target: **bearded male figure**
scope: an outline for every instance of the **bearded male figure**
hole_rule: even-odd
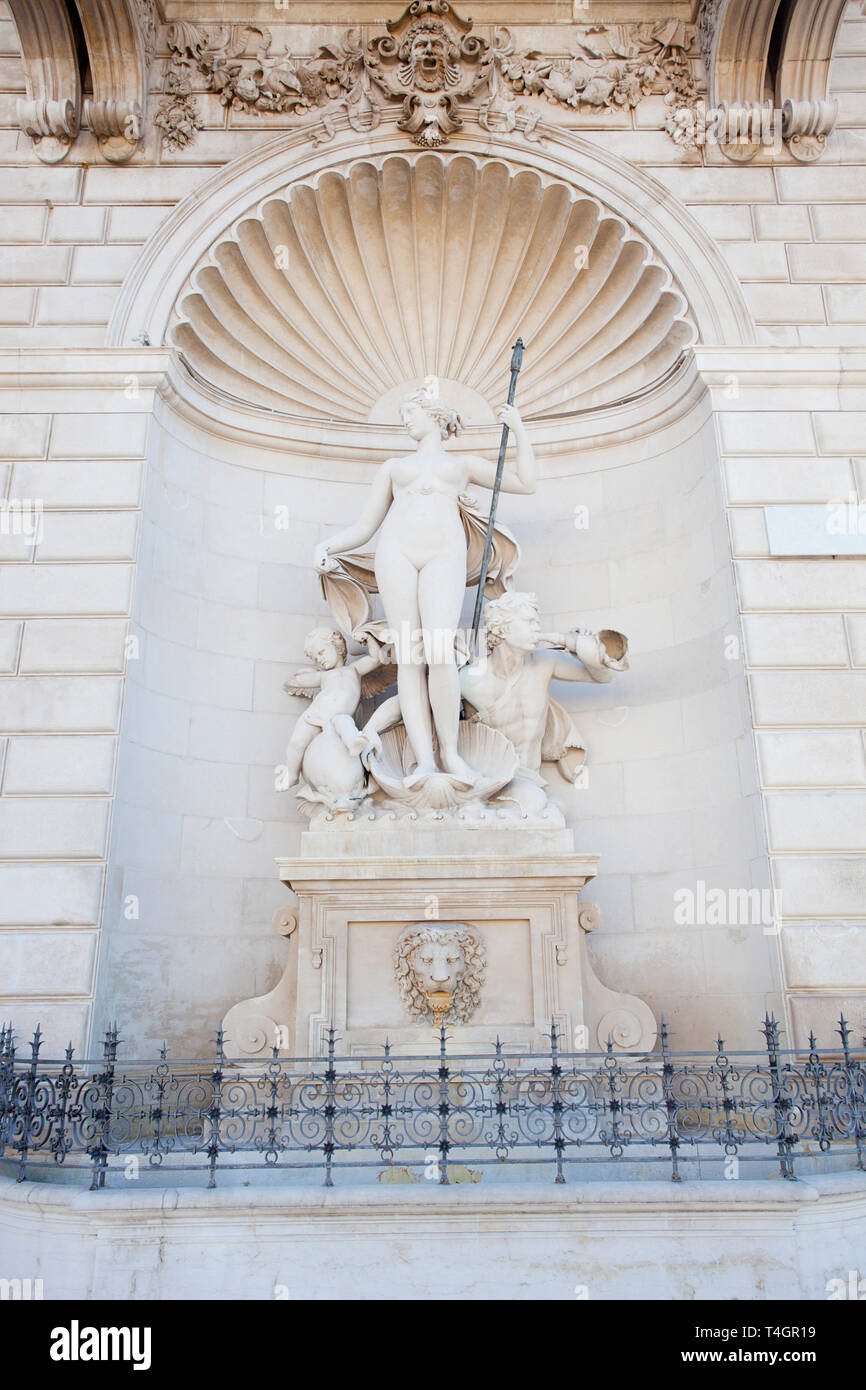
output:
[[[567,711],[549,696],[552,680],[606,683],[628,667],[626,638],[621,633],[606,629],[597,634],[582,628],[563,634],[542,633],[536,597],[528,593],[508,593],[486,605],[483,635],[486,654],[464,666],[461,672],[461,694],[477,719],[510,739],[521,762],[516,776],[501,794],[501,799],[516,801],[527,813],[542,810],[546,803],[545,783],[540,772],[542,761],[555,761],[566,778],[573,782],[585,757],[585,748]]]

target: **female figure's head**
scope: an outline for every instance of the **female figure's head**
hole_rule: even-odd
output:
[[[440,436],[443,440],[458,434],[461,428],[461,420],[457,410],[447,405],[437,396],[431,395],[424,388],[407,396],[401,404],[401,418],[405,427],[411,438],[418,442],[433,428],[438,429]]]

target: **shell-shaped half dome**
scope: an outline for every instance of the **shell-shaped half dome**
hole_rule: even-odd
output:
[[[664,378],[694,335],[683,298],[645,241],[617,215],[565,184],[493,159],[426,154],[360,162],[292,185],[241,219],[209,249],[179,301],[171,338],[193,372],[221,391],[247,403],[295,415],[345,422],[396,417],[400,392],[433,375],[495,405],[506,395],[512,343],[521,335],[527,347],[518,395],[521,410],[529,419],[614,404]]]

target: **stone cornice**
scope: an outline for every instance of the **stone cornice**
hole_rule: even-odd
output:
[[[163,382],[171,360],[167,347],[77,347],[70,349],[55,347],[0,347],[0,392],[15,391],[153,391]]]
[[[720,388],[729,385],[731,376],[735,375],[741,386],[786,389],[799,385],[824,388],[835,386],[856,387],[866,385],[866,348],[847,348],[803,346],[768,345],[760,347],[751,346],[735,347],[698,346],[694,350],[697,371],[707,386]]]
[[[136,389],[154,390],[164,379],[172,357],[169,350],[164,348],[121,347],[75,349],[31,348],[0,348],[0,391],[41,390],[123,391],[128,388],[130,376],[134,376]]]

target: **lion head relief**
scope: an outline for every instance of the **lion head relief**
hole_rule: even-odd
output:
[[[414,1018],[433,1020],[433,1011],[427,994],[445,990],[453,995],[451,1006],[445,1017],[452,1022],[467,1022],[477,1007],[485,976],[486,958],[482,938],[475,928],[463,922],[412,923],[401,932],[394,949],[395,972],[405,1007]]]

